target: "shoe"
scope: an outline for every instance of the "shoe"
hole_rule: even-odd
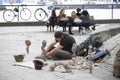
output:
[[[71,33],[68,34],[73,35],[72,31]]]
[[[92,30],[95,30],[95,26],[94,27],[93,25]]]
[[[111,56],[110,52],[107,50],[105,50],[106,54],[106,55]]]

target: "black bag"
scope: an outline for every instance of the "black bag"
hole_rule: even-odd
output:
[[[77,46],[76,53],[77,56],[87,56],[88,54],[88,48],[89,44],[88,44],[87,40],[81,43],[81,44]]]
[[[89,45],[92,44],[93,48],[96,47],[97,48],[102,46],[103,42],[101,37],[99,36],[94,36],[96,37],[91,36],[83,42],[78,45],[76,51],[76,55],[81,56],[87,56],[88,54]]]
[[[96,36],[91,38],[91,42],[92,46],[98,48],[102,46],[103,44],[103,42],[101,36]]]
[[[15,12],[19,12],[18,8],[14,8],[14,10]]]

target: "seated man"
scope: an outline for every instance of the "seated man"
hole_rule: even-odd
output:
[[[62,33],[64,32],[58,31],[57,32],[56,31],[54,35],[55,39],[47,48],[46,53],[47,51],[46,56],[47,58],[51,57],[55,60],[61,60],[72,59],[72,50],[71,50],[74,43],[76,43],[75,39],[71,36],[70,36],[67,34]],[[45,56],[43,54],[39,57],[44,58]],[[59,43],[55,48],[54,46],[58,43]]]

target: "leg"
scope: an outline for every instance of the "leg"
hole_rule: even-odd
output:
[[[67,31],[66,30],[66,26],[63,26],[63,32]]]
[[[111,56],[110,55],[108,50],[104,50],[106,51],[103,50],[101,51],[100,51],[97,53],[93,55],[93,58],[96,60],[100,58],[102,58],[107,55]]]
[[[87,23],[83,22],[81,25],[86,28],[85,29],[85,30],[89,30],[89,25],[90,27],[91,23]]]
[[[52,25],[52,28],[54,32],[54,25]]]
[[[50,29],[51,32],[51,25],[49,25]]]
[[[48,30],[50,25],[48,24],[50,23],[46,22],[47,30]]]
[[[82,22],[78,22],[74,23],[75,26],[79,26],[78,31],[80,33],[82,29],[81,26],[82,28],[81,23]]]
[[[93,25],[92,30],[95,30],[95,25]]]
[[[79,28],[79,33],[83,31],[83,29],[80,25]]]
[[[68,26],[69,30],[69,34],[73,35],[71,34],[73,34],[72,31],[72,26]]]
[[[64,50],[60,50],[56,51],[57,52],[53,55],[53,59],[58,60],[63,60],[72,59],[72,53],[69,52]]]

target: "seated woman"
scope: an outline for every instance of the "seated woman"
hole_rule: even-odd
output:
[[[71,16],[73,18],[73,22],[72,25],[75,26],[79,26],[79,32],[82,31],[81,25],[81,21],[79,17],[76,15],[75,11],[72,11]]]
[[[51,15],[48,20],[49,22],[50,30],[51,32],[51,25],[53,30],[54,32],[54,29],[55,23],[56,25],[58,21],[57,18],[55,10],[52,10]]]
[[[68,21],[68,19],[65,13],[65,11],[63,7],[60,11],[58,18],[59,16],[59,25],[63,27],[63,32],[67,31],[66,30],[66,28]]]

